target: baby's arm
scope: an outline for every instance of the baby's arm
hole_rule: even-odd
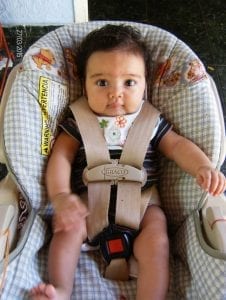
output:
[[[173,131],[169,131],[162,139],[159,145],[159,149],[164,155],[170,159],[175,161],[178,165],[182,169],[190,174],[196,178],[197,182],[202,188],[210,193],[215,196],[218,195],[224,191],[226,187],[226,180],[223,174],[214,168],[214,167],[209,159],[201,149],[193,143],[187,139],[177,134]]]
[[[53,205],[54,211],[55,212],[54,219],[54,231],[69,230],[79,221],[79,218],[83,218],[87,216],[87,210],[86,206],[82,203],[78,195],[72,194],[71,189],[71,166],[73,162],[79,147],[79,142],[63,131],[57,138],[54,144],[48,163],[47,168],[46,179],[48,195]]]

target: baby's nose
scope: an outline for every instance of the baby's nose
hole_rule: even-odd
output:
[[[116,87],[111,87],[110,91],[109,92],[109,98],[113,100],[115,100],[122,99],[123,95],[123,91],[122,87],[118,86],[114,86]]]

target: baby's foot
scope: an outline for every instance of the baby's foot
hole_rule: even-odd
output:
[[[40,284],[36,287],[31,290],[31,296],[33,300],[58,300],[59,298],[57,296],[57,292],[54,286],[50,284],[46,284],[42,283],[43,284]]]

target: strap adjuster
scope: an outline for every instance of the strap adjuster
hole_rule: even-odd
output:
[[[109,264],[112,259],[121,258],[125,258],[126,260],[131,256],[133,249],[133,242],[135,238],[137,235],[138,231],[133,229],[130,229],[126,227],[115,224],[111,224],[101,232],[95,239],[95,241],[99,241],[100,249],[105,260],[108,264]]]

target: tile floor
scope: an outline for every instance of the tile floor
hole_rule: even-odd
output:
[[[205,65],[208,71],[213,77],[216,83],[222,103],[225,121],[226,121],[226,4],[225,0],[192,0],[188,1],[176,0],[113,0],[89,0],[89,20],[127,20],[147,23],[153,25],[163,28],[174,34],[192,48],[201,59]],[[222,169],[226,175],[226,161]]]

